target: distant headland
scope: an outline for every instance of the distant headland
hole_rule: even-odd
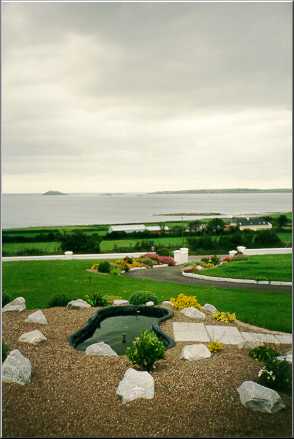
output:
[[[263,189],[238,188],[233,188],[231,189],[202,189],[180,190],[171,190],[151,192],[153,194],[188,194],[215,193],[291,193],[292,189],[283,188]]]
[[[68,195],[65,193],[63,193],[59,191],[50,190],[46,192],[41,195]]]

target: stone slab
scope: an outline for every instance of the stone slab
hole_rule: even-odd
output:
[[[276,336],[277,335],[263,333],[245,332],[241,332],[241,336],[243,337],[246,342],[255,343],[265,343],[276,344],[280,343]]]
[[[196,341],[197,342],[209,342],[210,339],[203,323],[197,323],[177,322],[173,322],[173,328],[174,338],[176,342]]]
[[[212,341],[218,341],[224,343],[222,344],[227,344],[238,345],[244,343],[244,340],[241,335],[239,331],[236,327],[227,326],[213,325],[206,325],[206,328],[209,335]]]
[[[288,334],[278,335],[276,333],[275,337],[278,339],[279,343],[284,344],[292,344],[293,339],[292,338],[292,334]]]

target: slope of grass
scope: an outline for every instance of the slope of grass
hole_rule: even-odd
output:
[[[201,274],[212,276],[227,277],[245,279],[265,280],[286,281],[291,281],[292,277],[292,254],[282,254],[280,255],[248,256],[248,259],[242,260],[236,260],[213,269],[209,269],[201,271]]]
[[[26,262],[9,262],[3,263],[3,290],[13,297],[22,296],[26,298],[28,308],[46,308],[50,298],[55,295],[64,293],[71,298],[81,298],[86,294],[100,291],[104,294],[118,296],[122,298],[128,298],[134,292],[140,290],[150,291],[158,296],[159,300],[166,300],[180,293],[191,295],[196,295],[200,303],[213,303],[219,310],[235,312],[239,320],[270,329],[291,332],[291,294],[253,292],[249,290],[233,288],[218,288],[206,286],[199,286],[181,285],[174,283],[159,282],[145,279],[138,279],[124,276],[90,273],[86,271],[95,261],[28,261]]]

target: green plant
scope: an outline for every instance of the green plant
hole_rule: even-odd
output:
[[[3,291],[2,294],[2,306],[6,306],[5,305],[13,300],[7,293]]]
[[[218,321],[225,322],[223,323],[228,323],[232,322],[236,320],[236,316],[235,313],[233,313],[217,311],[218,312],[213,313],[213,318]]]
[[[210,352],[217,352],[221,351],[224,347],[223,343],[217,341],[213,341],[209,343],[208,344],[208,348]]]
[[[170,300],[172,304],[175,308],[179,310],[189,307],[194,307],[200,309],[201,307],[201,305],[199,304],[197,299],[196,296],[190,296],[182,294],[180,294],[174,298],[170,298]]]
[[[101,262],[100,262],[98,267],[98,271],[102,273],[110,273],[111,271],[111,264],[107,261],[103,261]]]
[[[158,304],[158,300],[157,296],[149,292],[139,291],[132,294],[129,299],[129,303],[133,305],[143,305],[147,302],[149,301],[153,301],[155,303],[153,304]]]
[[[9,348],[7,344],[3,341],[2,342],[2,361],[3,363],[6,358],[9,352]]]
[[[221,259],[217,256],[215,255],[211,257],[210,260],[212,264],[217,265],[219,264],[220,260]]]
[[[84,300],[92,306],[94,307],[105,306],[109,303],[108,302],[107,298],[100,293],[94,293],[92,294],[88,294],[84,296]]]
[[[141,259],[140,257],[140,262],[143,264],[148,266],[151,267],[156,264],[156,262],[150,258],[146,257],[142,257]]]
[[[290,393],[292,388],[292,369],[289,363],[285,360],[279,360],[275,358],[266,362],[263,368],[259,371],[258,376],[257,382],[262,385],[277,390],[286,391],[284,392]]]
[[[162,247],[164,248],[157,248],[157,254],[161,256],[170,256],[170,252],[168,248]]]
[[[164,358],[165,348],[163,342],[159,340],[154,331],[150,330],[144,330],[140,335],[140,336],[135,338],[131,346],[127,348],[126,352],[129,359],[132,363],[137,365],[143,369],[149,371],[153,370],[155,362],[160,359]]]
[[[280,353],[274,349],[270,347],[264,346],[259,346],[255,348],[254,348],[249,351],[249,356],[255,359],[256,360],[263,362],[271,361],[272,360],[276,357],[280,355]]]
[[[65,307],[68,303],[70,300],[70,298],[64,294],[58,294],[60,295],[56,295],[51,298],[48,303],[48,307]]]

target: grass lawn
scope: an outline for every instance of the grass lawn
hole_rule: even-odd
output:
[[[291,244],[292,242],[292,230],[290,229],[286,231],[278,232],[277,234],[282,241],[287,245]]]
[[[282,254],[280,255],[249,256],[248,259],[230,262],[214,269],[209,269],[201,271],[201,274],[213,276],[227,277],[245,279],[267,280],[284,281],[292,281],[292,254]]]
[[[60,252],[60,243],[55,241],[51,242],[38,242],[16,243],[4,243],[2,246],[2,251],[6,254],[10,253],[12,257],[14,255],[19,251],[29,249],[33,249],[42,251],[47,253],[48,254],[55,254]]]
[[[115,245],[118,247],[132,247],[138,242],[147,241],[151,241],[155,244],[160,244],[163,246],[169,246],[182,247],[186,245],[186,239],[181,237],[164,237],[160,238],[156,238],[134,239],[112,240],[105,240],[101,242],[100,247],[102,252],[111,251],[113,250]]]
[[[22,296],[26,298],[28,308],[46,308],[49,299],[55,295],[65,293],[71,298],[81,298],[86,294],[100,291],[104,294],[127,298],[135,291],[143,290],[155,293],[161,302],[180,293],[191,295],[196,295],[200,303],[213,303],[219,310],[235,312],[239,320],[270,329],[291,332],[291,295],[284,293],[270,293],[254,292],[249,290],[233,288],[220,288],[205,286],[199,286],[181,285],[174,283],[159,282],[145,279],[137,279],[125,276],[91,273],[84,271],[96,261],[51,261],[9,262],[3,263],[3,290],[13,297]]]

